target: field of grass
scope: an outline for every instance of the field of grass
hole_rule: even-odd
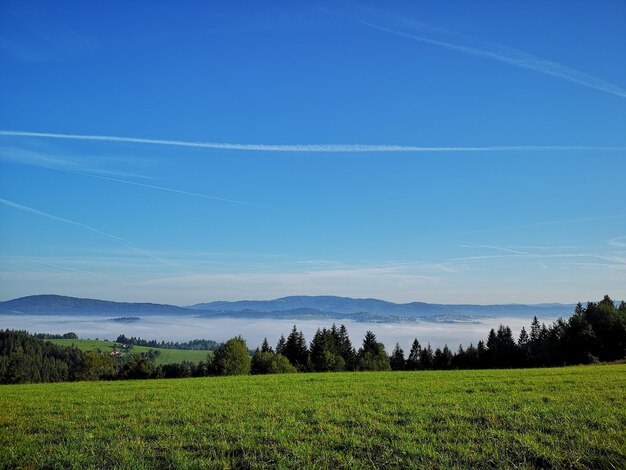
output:
[[[626,364],[552,369],[512,370],[305,374],[140,381],[15,385],[0,386],[0,467],[5,468],[387,468],[626,468]]]
[[[160,355],[155,362],[156,364],[179,363],[186,361],[197,363],[201,361],[206,361],[209,351],[168,349],[156,348],[141,346],[133,346],[131,352],[136,353],[146,352],[152,349],[160,351]],[[120,344],[112,341],[81,339],[53,339],[48,341],[61,346],[74,346],[85,351],[100,350],[106,352],[112,352],[114,345],[118,351],[123,351]]]

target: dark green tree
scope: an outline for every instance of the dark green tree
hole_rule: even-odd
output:
[[[334,325],[330,330],[324,329],[318,329],[311,343],[310,350],[310,365],[313,370],[318,372],[329,371],[339,371],[344,369],[345,365],[345,361],[339,353],[339,349],[337,343],[337,331]]]
[[[268,374],[291,373],[295,373],[296,371],[295,367],[289,363],[288,359],[281,354],[275,354],[272,352],[264,352],[258,349],[252,357],[251,366],[251,374]]]
[[[390,365],[392,370],[406,370],[406,362],[404,356],[404,351],[397,342],[390,359]]]
[[[347,370],[354,370],[356,367],[356,352],[350,341],[346,326],[342,324],[338,330],[334,333],[336,336],[336,340],[337,350],[339,354],[343,359]]]
[[[155,366],[153,362],[137,353],[134,353],[129,356],[119,372],[118,376],[122,379],[146,379],[151,377],[155,369]]]
[[[377,371],[390,370],[390,361],[388,356],[382,343],[377,342],[375,335],[371,331],[367,331],[364,338],[362,346],[358,353],[358,370],[369,371]]]
[[[82,365],[76,377],[77,380],[94,381],[92,380],[111,379],[115,377],[115,360],[108,354],[101,353],[96,351],[85,351]]]
[[[281,334],[281,335],[278,342],[276,346],[276,353],[279,354],[283,354],[284,351],[286,346],[286,340],[284,336],[284,335]]]
[[[264,340],[261,346],[261,352],[267,353],[268,352],[272,352],[273,354],[273,350],[269,344],[267,338],[264,338]]]
[[[420,358],[422,349],[420,344],[418,340],[414,339],[406,362],[406,366],[408,370],[418,370],[421,368],[420,363]]]
[[[520,367],[525,367],[529,364],[530,358],[530,337],[524,327],[522,327],[518,340],[517,344],[518,354],[518,358],[515,364]]]
[[[308,348],[303,333],[297,331],[296,325],[294,325],[292,331],[287,338],[285,346],[281,352],[297,370],[306,370],[308,362]]]
[[[443,349],[436,348],[434,355],[434,361],[433,368],[441,370],[447,370],[452,368],[452,362],[453,356],[450,350],[446,344]]]
[[[215,350],[212,362],[212,371],[217,375],[245,375],[250,372],[251,360],[246,344],[245,340],[240,336],[228,340],[227,342],[220,346]]]
[[[429,370],[433,368],[434,362],[434,354],[430,343],[428,343],[427,347],[422,349],[420,355],[420,369],[425,370]]]

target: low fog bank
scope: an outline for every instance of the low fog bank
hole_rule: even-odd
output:
[[[210,339],[221,342],[237,335],[244,336],[250,348],[256,348],[266,336],[271,345],[275,345],[281,334],[288,335],[294,324],[304,333],[306,340],[310,342],[317,328],[330,327],[333,322],[338,326],[343,323],[347,328],[353,345],[358,348],[366,331],[371,330],[390,352],[398,341],[407,354],[414,337],[424,345],[430,342],[433,347],[440,347],[446,344],[455,351],[459,344],[466,346],[486,338],[491,328],[496,328],[501,324],[510,326],[516,337],[524,325],[528,331],[531,320],[508,317],[498,318],[487,318],[468,323],[395,322],[385,323],[356,322],[352,320],[310,319],[301,320],[287,319],[270,319],[174,317],[169,316],[147,317],[133,323],[121,323],[108,320],[109,317],[44,316],[32,315],[17,316],[13,315],[0,315],[0,329],[26,330],[32,333],[64,333],[73,331],[81,338],[115,340],[120,334],[158,340],[185,341],[196,339]],[[550,324],[556,318],[540,318],[540,321]]]

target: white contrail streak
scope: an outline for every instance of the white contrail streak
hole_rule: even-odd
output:
[[[122,242],[124,246],[134,252],[150,258],[170,266],[177,266],[176,264],[145,251],[134,246],[130,241],[114,235],[107,233],[85,224],[41,211],[6,199],[0,198],[0,204],[25,212],[37,215],[57,221],[76,226],[92,232],[107,238]]]
[[[184,141],[115,136],[70,134],[4,130],[0,130],[0,136],[45,138],[54,139],[130,143],[214,149],[265,152],[295,152],[318,153],[364,153],[387,152],[433,152],[450,153],[489,152],[540,151],[576,151],[593,150],[624,151],[626,147],[600,146],[559,145],[555,146],[535,145],[491,146],[451,146],[437,147],[394,145],[338,144],[296,144],[292,145],[274,144],[248,144]]]
[[[99,230],[95,228],[85,224],[60,217],[26,206],[14,202],[6,199],[0,198],[0,203],[12,208],[37,215],[57,221],[77,226],[84,229],[91,231],[99,235],[112,239],[126,243],[130,243],[127,240]]]
[[[225,198],[181,190],[160,186],[136,182],[104,176],[68,170],[59,169],[59,170],[67,173],[90,177],[108,181],[116,182],[131,185],[153,189],[168,192],[184,195],[219,201],[242,205],[266,208],[270,208],[272,207],[250,202]]]
[[[388,28],[366,21],[356,20],[359,24],[401,37],[470,55],[494,60],[522,68],[563,79],[580,85],[595,89],[621,97],[626,99],[626,90],[618,86],[588,74],[552,61],[540,58],[519,50],[490,43],[486,43],[488,48],[481,48],[463,45],[416,35]]]
[[[626,218],[626,213],[621,215],[599,216],[571,219],[547,221],[528,224],[520,225],[498,228],[478,230],[463,232],[455,235],[465,235],[487,233],[504,231],[515,230],[522,228],[538,227],[555,225],[574,224],[584,222],[593,222],[603,220],[610,220]]]

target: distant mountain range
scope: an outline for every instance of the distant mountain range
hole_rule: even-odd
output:
[[[34,295],[11,300],[0,303],[0,314],[60,315],[114,315],[118,317],[125,316],[134,316],[138,314],[147,315],[185,315],[190,313],[188,309],[171,305],[147,303],[137,303],[119,302],[54,295]]]
[[[197,304],[185,307],[164,304],[119,302],[52,295],[36,295],[0,302],[0,314],[11,315],[121,316],[175,316],[228,317],[235,318],[351,319],[356,321],[391,322],[410,320],[421,320],[438,322],[469,321],[491,317],[516,317],[529,318],[535,315],[541,318],[563,316],[567,317],[572,314],[575,304],[510,304],[488,305],[456,304],[435,304],[420,302],[399,304],[376,299],[356,299],[347,297],[325,296],[293,296],[263,301],[219,301]]]

